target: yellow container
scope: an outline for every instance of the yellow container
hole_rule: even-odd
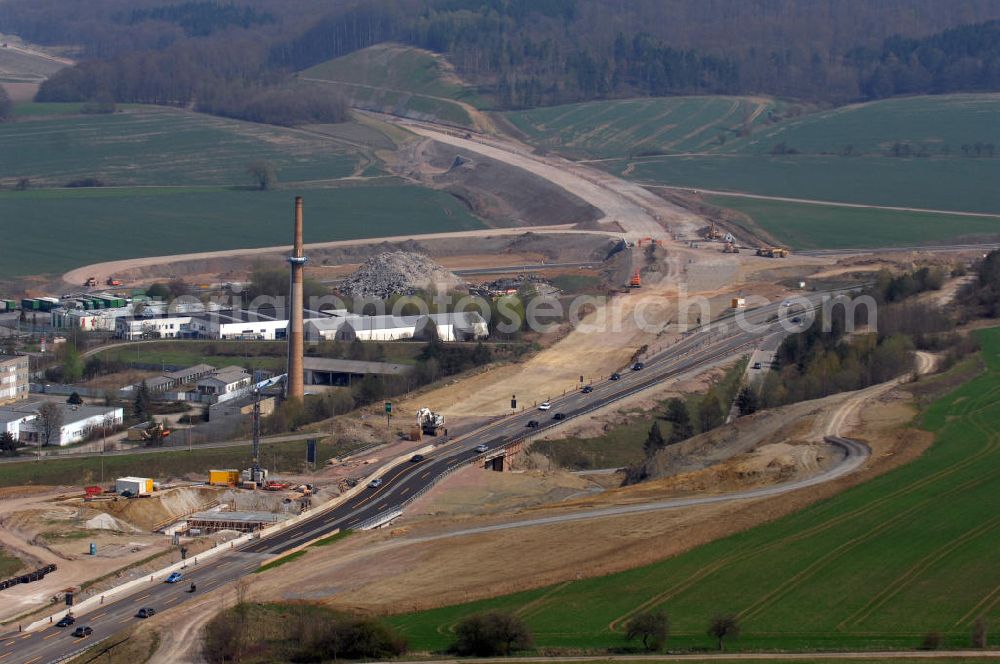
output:
[[[239,483],[240,475],[239,470],[227,469],[223,470],[209,470],[209,485],[218,485],[233,486]]]

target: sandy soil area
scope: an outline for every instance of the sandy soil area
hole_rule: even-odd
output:
[[[427,516],[407,516],[386,530],[357,535],[337,545],[309,552],[304,559],[283,567],[282,578],[263,576],[256,589],[262,597],[321,600],[335,605],[384,612],[397,612],[463,601],[625,569],[658,560],[712,540],[782,516],[884,472],[921,454],[932,441],[929,434],[904,428],[916,412],[906,391],[898,388],[861,400],[862,407],[842,422],[841,434],[860,435],[874,448],[873,458],[862,471],[827,484],[773,498],[599,519],[460,536],[460,544],[448,534],[470,526],[555,514],[591,506],[650,500],[698,490],[743,487],[779,481],[788,476],[784,469],[794,462],[798,472],[820,466],[826,448],[808,440],[816,418],[793,418],[792,431],[799,432],[799,444],[770,440],[718,466],[618,490],[590,491],[590,495],[544,503],[556,491],[570,491],[586,478],[534,480],[531,474],[489,477],[490,472],[471,469],[458,473],[428,494],[413,507]],[[506,505],[507,513],[483,518],[475,515],[479,505],[491,503],[499,509]],[[534,574],[527,578],[509,573],[530,557]],[[508,490],[519,495],[516,501],[505,502]],[[456,493],[453,498],[448,487],[454,481]],[[820,410],[836,409],[831,403]],[[380,565],[369,564],[374,556]],[[535,498],[539,505],[526,504]]]

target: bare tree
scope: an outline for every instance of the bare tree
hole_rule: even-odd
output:
[[[708,631],[709,635],[717,639],[719,651],[724,650],[724,643],[725,639],[738,639],[740,632],[740,626],[736,615],[730,614],[726,615],[718,615],[711,620]]]
[[[38,410],[38,426],[39,440],[40,444],[46,446],[54,444],[58,446],[61,442],[61,433],[63,422],[63,416],[62,411],[56,403],[52,402],[44,402]]]
[[[275,166],[271,162],[264,160],[258,160],[250,163],[247,167],[247,172],[253,179],[256,183],[259,190],[264,191],[272,189],[277,181],[277,175]]]
[[[640,637],[644,650],[659,651],[665,646],[669,631],[669,617],[662,611],[639,613],[628,622],[626,638],[630,641]]]
[[[971,646],[978,648],[984,648],[987,646],[988,638],[988,624],[984,616],[980,616],[973,624],[971,636]]]

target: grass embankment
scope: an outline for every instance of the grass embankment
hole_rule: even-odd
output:
[[[415,650],[443,650],[452,640],[450,629],[462,617],[488,608],[517,611],[533,628],[537,645],[542,648],[615,649],[625,646],[623,626],[637,612],[662,609],[669,613],[672,624],[670,649],[715,648],[705,631],[712,615],[736,612],[744,630],[741,639],[729,646],[745,650],[788,650],[917,648],[929,632],[941,633],[943,647],[967,647],[972,623],[981,616],[994,625],[1000,620],[1000,566],[996,565],[996,551],[1000,550],[1000,365],[1000,328],[980,332],[986,372],[930,405],[921,425],[937,434],[936,443],[918,460],[802,511],[655,564],[608,576],[588,579],[473,603],[395,617],[390,621],[406,634]]]
[[[14,575],[23,569],[23,564],[21,560],[14,556],[9,555],[2,549],[0,549],[0,580],[6,579]]]
[[[396,44],[379,44],[317,65],[300,73],[300,80],[317,79],[341,91],[353,106],[411,116],[432,118],[442,122],[471,127],[474,123],[468,112],[459,101],[477,107],[488,107],[491,101],[457,79],[440,58],[426,51]]]
[[[245,468],[251,461],[251,450],[249,445],[206,449],[195,446],[191,451],[183,450],[142,454],[108,455],[101,457],[50,459],[0,464],[0,486],[37,485],[81,485],[99,482],[103,474],[105,480],[116,477],[134,475],[164,479],[192,474],[205,475],[210,468]],[[273,472],[297,472],[305,468],[306,452],[306,440],[288,442],[262,443],[261,458]],[[327,459],[347,454],[357,446],[348,442],[335,443],[323,441],[322,436],[317,434],[318,466],[322,466]]]
[[[642,462],[645,457],[644,444],[654,422],[658,422],[665,438],[669,438],[672,428],[672,424],[664,419],[667,401],[658,402],[656,409],[645,411],[626,411],[624,421],[613,426],[600,436],[584,438],[572,437],[549,440],[540,440],[532,444],[531,451],[541,453],[563,468],[574,470],[621,468]],[[716,391],[729,403],[734,398],[747,364],[747,359],[743,359],[726,373],[717,385]],[[694,433],[698,433],[699,409],[705,394],[687,395],[684,399],[691,417]]]

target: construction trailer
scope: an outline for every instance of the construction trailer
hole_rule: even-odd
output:
[[[154,482],[151,478],[131,477],[116,478],[115,487],[116,493],[121,494],[127,491],[134,497],[151,495],[154,489]]]
[[[220,486],[236,486],[240,481],[240,471],[236,469],[224,469],[220,470],[209,470],[209,484]]]

